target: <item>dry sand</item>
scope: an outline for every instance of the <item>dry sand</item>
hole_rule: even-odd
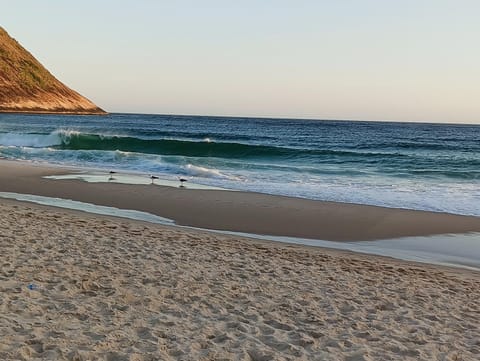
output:
[[[480,360],[480,274],[391,260],[384,258],[263,242],[172,228],[0,200],[0,360],[380,360]],[[30,290],[28,284],[34,284],[38,289]]]
[[[202,228],[278,236],[284,236],[339,241],[358,241],[453,233],[480,232],[480,217],[470,217],[441,213],[416,211],[342,203],[317,201],[247,192],[185,189],[161,186],[143,185],[130,185],[111,183],[89,183],[78,180],[59,180],[43,179],[41,175],[68,174],[73,170],[35,166],[25,163],[0,160],[0,192],[13,192],[63,198],[100,205],[147,212],[174,220],[177,224]],[[106,173],[105,180],[110,176]]]

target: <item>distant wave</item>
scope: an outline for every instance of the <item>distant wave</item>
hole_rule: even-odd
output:
[[[452,141],[451,139],[443,139],[430,141],[426,141],[422,138],[417,141],[395,141],[387,143],[385,142],[378,142],[374,144],[354,144],[355,149],[372,149],[373,146],[376,149],[384,149],[406,151],[452,151],[450,150],[475,151],[478,149],[478,144],[471,142],[464,141],[460,143]]]
[[[48,134],[32,133],[0,133],[0,155],[20,159],[28,159],[34,154],[39,157],[40,152],[46,152],[42,156],[50,161],[93,162],[126,162],[131,165],[141,165],[148,161],[147,156],[158,156],[157,164],[178,166],[182,165],[186,173],[196,176],[229,179],[220,169],[230,166],[237,169],[263,171],[285,171],[315,175],[332,174],[351,176],[362,175],[381,170],[382,174],[402,178],[408,177],[441,178],[472,180],[480,179],[480,159],[469,156],[465,158],[461,156],[441,158],[433,153],[421,152],[432,145],[426,143],[417,147],[418,153],[406,153],[390,148],[408,144],[413,147],[414,143],[402,143],[384,144],[385,148],[375,149],[345,149],[319,148],[313,149],[271,145],[251,144],[240,142],[220,142],[208,137],[194,140],[190,139],[150,138],[141,135],[137,136],[89,133],[65,129],[59,129]],[[216,158],[216,163],[212,171],[202,163],[186,158]],[[233,165],[227,162],[227,158],[236,163]],[[192,163],[187,167],[185,162]],[[60,151],[55,154],[51,151]]]
[[[325,156],[382,158],[387,157],[405,157],[401,154],[376,152],[362,152],[327,149],[308,149],[281,147],[233,142],[216,142],[208,138],[199,141],[195,140],[175,139],[152,139],[129,136],[84,133],[70,130],[60,130],[47,134],[29,134],[7,133],[0,134],[0,146],[10,146],[40,148],[49,147],[56,149],[73,150],[90,150],[134,152],[138,153],[164,155],[175,155],[191,157],[209,157],[245,159],[252,158],[269,158],[296,159]]]
[[[294,155],[291,149],[277,148],[272,146],[252,145],[237,143],[206,141],[198,141],[174,139],[146,139],[128,136],[113,136],[92,134],[76,133],[71,133],[62,138],[61,144],[56,145],[56,148],[75,150],[116,150],[149,154],[170,155],[179,155],[193,157],[245,158],[254,157],[285,156]]]

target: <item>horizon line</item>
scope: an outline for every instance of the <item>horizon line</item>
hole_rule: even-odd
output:
[[[254,116],[250,115],[246,116],[234,115],[217,115],[207,114],[203,115],[197,114],[181,113],[177,114],[173,113],[157,113],[125,112],[107,111],[107,115],[112,114],[139,115],[147,115],[170,116],[189,117],[222,118],[239,118],[248,119],[291,120],[320,121],[349,122],[368,122],[389,123],[393,123],[400,124],[398,123],[419,124],[444,125],[471,125],[480,126],[480,123],[476,122],[446,122],[436,121],[438,122],[419,120],[395,120],[387,119],[383,120],[375,119],[349,119],[345,118],[341,119],[319,118],[307,117],[296,117],[274,116]]]

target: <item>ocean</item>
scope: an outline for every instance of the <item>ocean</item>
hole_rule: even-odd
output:
[[[332,201],[480,216],[480,125],[430,124],[387,122],[312,120],[193,116],[127,114],[112,114],[105,116],[79,116],[0,114],[0,157],[16,160],[149,175],[153,174],[167,180],[175,180],[179,177],[187,177],[189,182],[224,188]]]

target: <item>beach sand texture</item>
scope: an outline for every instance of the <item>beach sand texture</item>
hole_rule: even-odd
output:
[[[353,360],[480,360],[480,280],[477,273],[396,261],[378,257],[250,240],[86,214],[2,200],[0,204],[0,360]]]

